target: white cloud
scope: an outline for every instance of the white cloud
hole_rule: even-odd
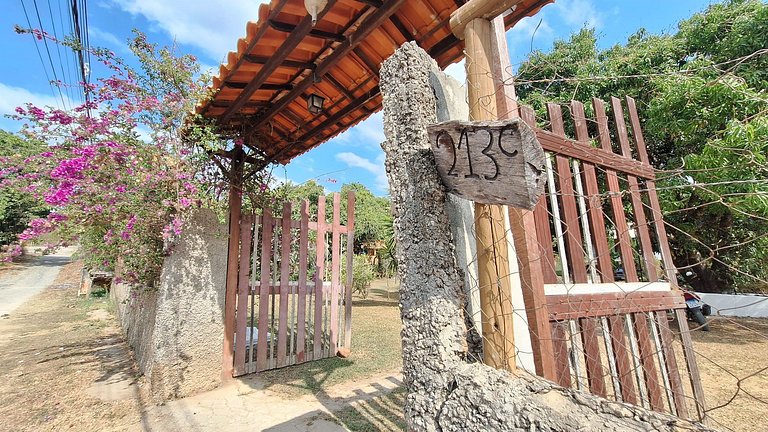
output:
[[[453,77],[457,80],[464,86],[466,82],[465,60],[463,59],[460,61],[447,66],[444,70],[445,73]]]
[[[16,107],[24,107],[26,103],[31,103],[42,108],[48,106],[62,108],[62,101],[60,97],[49,94],[36,93],[21,87],[12,86],[0,83],[0,114],[4,115],[9,114],[14,114]],[[73,104],[65,94],[64,98],[67,108]]]
[[[601,27],[603,18],[591,0],[561,0],[554,3],[552,10],[558,13],[563,21],[569,25],[578,27],[585,26],[592,28],[597,28]]]
[[[141,15],[180,43],[198,47],[212,59],[219,61],[225,58],[227,53],[236,49],[237,40],[245,35],[247,21],[257,21],[260,1],[222,0],[214,2],[179,0],[113,0],[121,9],[134,15]]]
[[[535,16],[533,17],[526,17],[522,19],[511,29],[507,33],[507,41],[511,52],[520,54],[529,52],[538,47],[551,44],[554,40],[554,30],[543,17]]]
[[[376,186],[383,190],[387,190],[388,184],[384,163],[384,157],[383,152],[375,161],[375,162],[350,152],[343,152],[336,155],[336,159],[351,167],[361,168],[375,175]]]
[[[127,53],[131,51],[125,41],[120,40],[117,36],[107,31],[102,30],[96,27],[92,26],[88,29],[89,36],[97,42],[95,45],[110,49]]]
[[[380,110],[353,127],[347,130],[333,140],[338,143],[352,145],[373,145],[376,147],[386,139],[383,130],[383,116]]]

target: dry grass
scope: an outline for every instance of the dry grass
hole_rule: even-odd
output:
[[[306,363],[286,368],[268,371],[260,374],[255,379],[271,390],[288,398],[310,393],[320,395],[329,387],[349,381],[358,381],[387,372],[401,370],[402,364],[400,337],[400,323],[398,303],[398,285],[392,281],[378,280],[373,282],[367,299],[353,298],[352,355],[345,359],[336,357]]]
[[[713,426],[721,430],[752,432],[765,431],[768,427],[768,355],[768,319],[753,319],[741,318],[735,319],[715,318],[710,321],[711,332],[693,332],[694,345],[701,374],[706,400]]]
[[[140,419],[141,408],[137,398],[119,401],[103,401],[86,394],[92,383],[106,380],[118,371],[127,371],[135,374],[130,356],[114,356],[109,353],[116,349],[124,349],[121,335],[112,318],[89,320],[89,312],[104,307],[105,299],[82,299],[76,296],[81,267],[79,263],[72,263],[63,268],[53,285],[0,321],[0,416],[3,430],[26,431],[57,431],[66,430],[89,431],[121,430]]]

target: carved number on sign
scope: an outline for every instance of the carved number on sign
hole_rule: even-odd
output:
[[[483,177],[487,180],[493,181],[497,179],[499,175],[499,165],[496,159],[490,152],[494,142],[494,135],[492,130],[486,129],[482,129],[469,131],[467,127],[461,130],[458,146],[455,141],[448,131],[440,131],[436,137],[436,142],[438,149],[443,144],[452,146],[453,152],[453,159],[452,164],[447,174],[456,177],[460,174],[456,173],[457,154],[463,143],[466,150],[469,173],[464,175],[465,178],[480,178],[480,176],[474,172],[472,161],[473,160],[469,142],[469,132],[473,133],[484,132],[488,134],[488,142],[481,152],[485,156],[491,160],[494,166],[494,171],[493,175],[484,174]],[[504,149],[502,143],[503,133],[509,129],[500,129],[497,141],[497,147],[502,154],[508,157],[516,157],[518,154],[518,150],[508,151]]]

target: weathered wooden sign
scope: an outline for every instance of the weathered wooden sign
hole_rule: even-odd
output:
[[[545,178],[545,157],[544,152],[532,129],[520,119],[498,121],[450,121],[428,126],[428,132],[432,150],[443,182],[450,192],[476,202],[487,204],[501,204],[521,208],[530,209],[534,207],[544,190]]]

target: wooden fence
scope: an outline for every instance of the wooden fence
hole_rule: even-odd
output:
[[[240,226],[240,249],[234,345],[234,376],[336,356],[339,349],[351,347],[351,306],[354,227],[354,193],[350,192],[347,198],[347,225],[341,225],[341,197],[337,192],[333,196],[332,221],[325,222],[326,206],[325,197],[319,197],[316,215],[310,215],[310,204],[305,200],[298,210],[298,219],[293,219],[293,206],[289,203],[285,204],[279,217],[273,216],[269,208],[263,209],[261,215],[243,216]]]
[[[611,98],[610,109],[613,119],[609,122],[604,101],[592,100],[593,118],[587,118],[583,104],[575,101],[568,106],[571,122],[566,124],[560,104],[547,104],[549,130],[536,128],[536,134],[547,154],[547,188],[534,210],[535,229],[539,247],[536,268],[540,268],[543,286],[536,287],[536,277],[530,282],[532,303],[526,302],[533,345],[539,374],[554,378],[560,385],[583,389],[604,397],[646,407],[686,418],[705,420],[704,397],[684,309],[685,305],[681,292],[676,286],[676,276],[656,190],[654,169],[650,165],[634,99],[626,97],[627,115],[620,99]],[[520,115],[531,127],[537,127],[534,112],[530,107],[520,107]],[[541,361],[551,355],[555,362]],[[670,317],[677,321],[671,328]],[[627,117],[631,126],[631,134],[627,127]]]

